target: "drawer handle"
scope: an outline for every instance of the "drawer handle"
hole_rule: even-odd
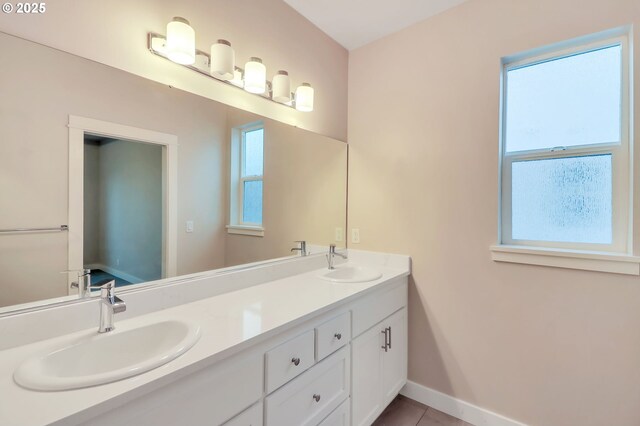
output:
[[[300,363],[300,358],[296,357],[292,358],[291,362],[296,366],[298,366]]]
[[[380,347],[386,351],[384,352],[388,352],[389,346],[389,337],[388,332],[389,334],[389,328],[386,328],[380,332],[383,334],[384,334],[384,345]]]
[[[342,333],[337,333],[333,336],[338,340],[341,340],[342,335],[340,334]]]
[[[317,402],[319,402],[321,398],[322,397],[318,394],[314,394],[313,397],[313,399]]]

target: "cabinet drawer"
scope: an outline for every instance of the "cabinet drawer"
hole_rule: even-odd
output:
[[[350,416],[350,411],[349,409],[351,400],[347,399],[335,410],[317,426],[350,426],[349,422]]]
[[[265,356],[266,362],[266,385],[267,393],[271,392],[306,370],[314,364],[314,330],[311,330],[267,352]]]
[[[350,366],[349,348],[345,347],[318,364],[302,375],[269,396],[265,400],[265,426],[309,426],[316,425],[348,398],[350,390],[349,370]]]
[[[256,404],[224,424],[223,426],[262,426],[263,422],[263,405],[261,402]]]
[[[350,313],[347,312],[315,328],[316,346],[316,360],[321,360],[345,345],[350,341]]]
[[[390,289],[370,295],[354,305],[352,309],[353,314],[352,319],[352,335],[354,338],[403,307],[407,305],[407,278],[402,278],[402,284],[396,286]]]

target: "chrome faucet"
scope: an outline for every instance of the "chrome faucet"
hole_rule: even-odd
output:
[[[328,265],[328,269],[332,270],[335,269],[334,264],[334,258],[336,255],[341,257],[346,260],[347,259],[347,255],[342,254],[335,251],[336,247],[334,243],[329,246],[329,254],[325,257],[327,257]]]
[[[99,288],[101,300],[100,309],[100,323],[98,333],[105,333],[114,330],[113,318],[114,314],[120,313],[126,311],[126,303],[114,294],[115,284],[115,280],[111,279],[112,280],[105,280],[101,281],[94,286],[89,287],[92,288]]]
[[[86,298],[90,297],[91,277],[91,269],[81,269],[76,271],[78,272],[78,277],[77,281],[71,283],[71,288],[78,288],[78,294],[80,298]],[[75,272],[73,271],[64,271],[67,272]]]
[[[306,249],[306,241],[302,240],[303,241],[295,241],[295,243],[299,244],[299,247],[293,248],[292,247],[291,252],[298,251],[300,252],[300,256],[302,256],[303,257],[308,255],[308,253]]]

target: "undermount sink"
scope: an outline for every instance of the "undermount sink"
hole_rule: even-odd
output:
[[[336,266],[335,269],[330,270],[326,270],[319,275],[319,278],[336,283],[355,283],[373,281],[382,277],[382,273],[374,269],[362,266],[357,266],[345,265],[343,266]]]
[[[33,390],[52,391],[76,389],[112,382],[140,374],[164,365],[188,351],[200,338],[200,327],[192,322],[169,320],[122,331],[117,330],[103,334],[96,334],[33,356],[24,361],[14,373],[14,379],[19,385]]]

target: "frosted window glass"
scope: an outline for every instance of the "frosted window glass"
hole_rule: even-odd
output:
[[[619,142],[621,125],[621,61],[622,49],[620,45],[536,64],[513,70],[507,71],[506,122],[506,147],[508,152],[603,143]]]
[[[611,154],[513,162],[512,167],[512,240],[522,240],[606,244],[612,244],[612,173]]]
[[[243,202],[243,223],[251,223],[262,224],[262,198],[263,181],[244,181]]]
[[[261,176],[263,173],[263,141],[264,129],[259,129],[251,131],[245,133],[244,172],[244,176]]]

